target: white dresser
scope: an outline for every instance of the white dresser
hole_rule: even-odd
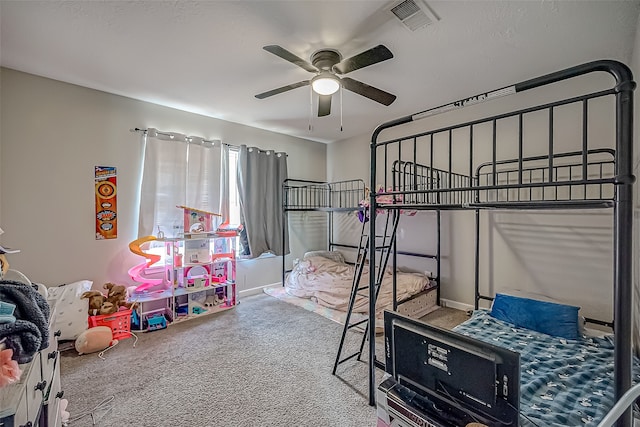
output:
[[[58,337],[61,332],[51,330],[55,313],[55,307],[51,307],[51,312],[49,326],[50,331],[49,346],[35,355],[31,362],[20,366],[22,373],[20,381],[0,389],[0,427],[56,427],[61,426],[59,404],[63,394],[60,382],[60,354],[58,350]]]

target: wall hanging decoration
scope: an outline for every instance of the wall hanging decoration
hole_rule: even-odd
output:
[[[99,240],[117,238],[117,198],[116,167],[100,166],[95,166],[95,200],[96,222],[96,239]]]

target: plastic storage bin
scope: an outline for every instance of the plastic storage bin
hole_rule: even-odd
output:
[[[88,317],[88,321],[89,327],[104,326],[108,326],[112,331],[114,339],[125,339],[131,337],[131,321],[132,309],[127,310],[123,310],[112,314],[91,316]]]

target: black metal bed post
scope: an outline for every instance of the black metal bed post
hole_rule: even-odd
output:
[[[285,241],[286,237],[286,227],[288,227],[287,215],[288,215],[286,208],[287,204],[287,200],[286,185],[287,180],[284,180],[282,186],[282,204],[283,202],[282,211],[282,286],[285,287],[286,263],[286,255],[285,251],[286,247]]]
[[[327,222],[328,222],[327,229],[327,250],[331,251],[333,249],[332,245],[333,241],[333,211],[330,211],[326,214],[328,215]],[[328,198],[328,206],[333,206],[333,192],[331,184],[327,184]]]
[[[615,175],[619,182],[616,188],[614,211],[614,303],[615,307],[614,318],[615,335],[614,358],[615,397],[618,401],[632,385],[632,337],[633,295],[632,273],[633,255],[633,185],[635,178],[633,174],[633,91],[635,87],[630,69],[619,63],[617,69],[612,68],[608,71],[616,77],[618,93],[616,95],[616,150],[617,158]],[[628,427],[633,425],[632,412],[630,408],[618,420],[617,426]]]
[[[475,261],[474,284],[475,288],[474,305],[475,310],[479,309],[480,292],[479,289],[479,257],[480,235],[480,210],[475,208]]]
[[[437,286],[436,293],[437,305],[440,306],[441,304],[441,211],[437,209],[437,245],[436,252],[437,256],[436,261],[436,267],[437,275],[436,282]]]
[[[376,150],[375,141],[372,137],[371,151],[370,184],[369,223],[369,305],[369,320],[368,324],[369,340],[369,358],[368,362],[369,372],[369,405],[375,406],[375,307],[375,282],[376,278],[375,271],[376,261],[375,257],[376,253],[376,193],[375,189],[376,175]]]
[[[376,391],[375,380],[375,308],[376,296],[375,292],[376,278],[375,270],[376,262],[375,258],[376,250],[376,211],[377,207],[376,192],[376,174],[377,139],[382,130],[413,121],[412,116],[406,116],[402,118],[387,122],[378,126],[373,132],[370,147],[370,188],[369,221],[369,320],[368,324],[369,354],[368,366],[369,370],[369,405],[375,406],[375,395]]]

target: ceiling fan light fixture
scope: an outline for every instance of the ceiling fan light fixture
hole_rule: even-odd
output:
[[[320,95],[331,95],[337,92],[340,87],[340,83],[339,78],[331,73],[325,72],[326,73],[321,73],[316,76],[311,80],[311,84],[314,91],[315,92]]]

